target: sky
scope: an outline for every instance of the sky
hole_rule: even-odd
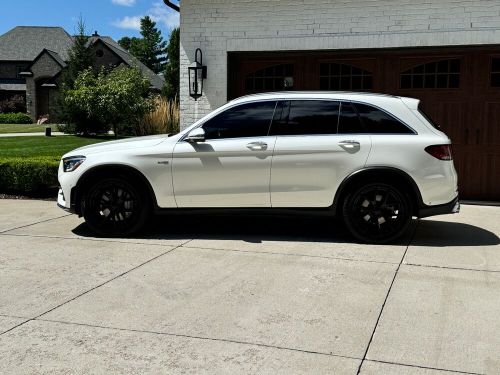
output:
[[[179,25],[179,14],[165,5],[162,0],[47,0],[0,0],[0,35],[17,26],[61,26],[69,33],[73,35],[80,16],[84,19],[86,31],[90,34],[96,31],[102,36],[111,36],[115,41],[124,36],[139,36],[140,18],[148,14],[157,24],[157,26],[161,31],[164,39],[168,39],[171,29]]]

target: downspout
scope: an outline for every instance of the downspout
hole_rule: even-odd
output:
[[[178,12],[180,12],[180,7],[177,5],[173,3],[169,0],[163,0],[163,1],[165,4],[166,5],[172,9]]]

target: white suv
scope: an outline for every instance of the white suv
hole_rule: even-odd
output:
[[[185,209],[235,208],[273,211],[278,208],[309,210],[342,216],[353,237],[365,242],[382,243],[392,241],[404,233],[412,218],[458,212],[457,176],[453,163],[449,138],[428,120],[418,108],[419,101],[415,99],[374,94],[329,92],[283,92],[247,96],[231,101],[174,136],[165,135],[135,138],[82,147],[64,155],[59,168],[60,187],[58,206],[84,217],[90,228],[100,235],[127,236],[139,230],[153,212],[178,212]]]

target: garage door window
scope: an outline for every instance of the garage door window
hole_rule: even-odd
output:
[[[320,90],[370,90],[373,86],[373,76],[371,72],[362,69],[351,65],[336,63],[320,63]]]
[[[491,63],[491,86],[494,87],[499,88],[500,86],[500,58],[492,58]]]
[[[460,59],[448,59],[444,60],[436,61],[416,66],[401,73],[401,89],[455,89],[460,87]]]
[[[332,101],[309,100],[305,101],[296,100],[298,101],[283,102],[283,106],[281,119],[273,122],[270,135],[278,135],[335,134],[337,129],[339,110],[339,103]]]
[[[294,73],[294,68],[293,64],[282,64],[268,67],[249,74],[245,78],[244,88],[246,92],[255,92],[273,90],[273,91],[288,90],[293,89],[294,81],[293,75]]]

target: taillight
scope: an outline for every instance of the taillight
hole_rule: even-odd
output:
[[[453,160],[451,145],[449,144],[444,144],[442,145],[432,145],[425,148],[425,151],[434,157],[440,160]]]

